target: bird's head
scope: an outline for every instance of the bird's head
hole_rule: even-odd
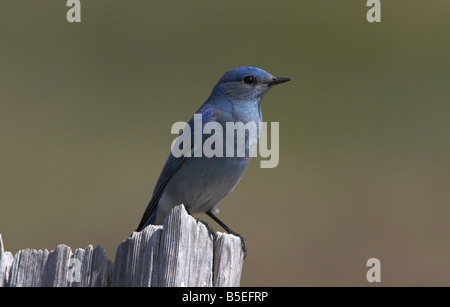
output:
[[[266,92],[274,85],[286,82],[291,80],[290,78],[280,77],[275,77],[269,73],[261,69],[253,67],[239,67],[225,73],[218,82],[216,86],[223,94],[227,95],[230,100],[245,101],[254,101],[259,103]]]

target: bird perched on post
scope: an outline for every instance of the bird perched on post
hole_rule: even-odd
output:
[[[256,144],[259,138],[259,128],[257,133],[253,135],[249,133],[245,140],[245,147],[246,151],[244,156],[226,155],[227,147],[226,135],[224,136],[222,145],[223,155],[208,157],[204,155],[200,156],[193,154],[176,157],[171,153],[162,171],[154,189],[153,194],[136,231],[140,231],[150,224],[162,225],[165,218],[174,207],[181,204],[191,213],[205,213],[212,218],[228,232],[242,237],[224,224],[213,214],[218,212],[217,205],[238,183],[251,160],[249,149],[250,145]],[[201,123],[203,128],[207,123],[214,122],[222,125],[225,132],[226,123],[247,123],[254,122],[257,128],[262,120],[261,101],[265,93],[274,85],[290,81],[290,78],[278,78],[261,69],[253,67],[241,67],[226,72],[214,87],[209,97],[196,113],[198,117],[201,113]],[[192,154],[194,150],[194,128],[194,117],[192,117],[188,124],[190,128],[192,141],[190,150]],[[207,137],[203,135],[201,140],[203,145]],[[235,141],[233,151],[237,150]]]

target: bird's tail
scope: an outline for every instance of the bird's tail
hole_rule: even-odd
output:
[[[145,228],[147,226],[151,224],[155,224],[156,216],[158,209],[158,205],[157,205],[153,207],[151,211],[147,212],[147,209],[143,216],[139,225],[136,230],[138,232],[139,232]],[[146,208],[149,209],[149,207]]]

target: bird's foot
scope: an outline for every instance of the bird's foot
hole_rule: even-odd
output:
[[[204,225],[207,229],[209,233],[212,237],[213,242],[215,242],[217,238],[217,234],[209,223],[201,220],[197,218],[196,220]]]
[[[243,236],[236,232],[230,229],[230,231],[228,233],[238,237],[240,238],[241,242],[242,251],[244,255],[243,254],[243,259],[245,259],[247,255],[247,252],[246,241]]]
[[[212,218],[215,221],[228,233],[236,236],[240,238],[241,240],[242,249],[243,255],[244,253],[243,259],[245,259],[247,255],[247,251],[246,242],[244,238],[240,234],[236,232],[226,225],[210,211],[206,212],[206,214]]]

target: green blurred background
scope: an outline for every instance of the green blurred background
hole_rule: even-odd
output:
[[[366,286],[367,258],[380,258],[382,286],[450,285],[450,17],[450,0],[418,1],[405,0],[381,1],[381,23],[373,24],[366,22],[366,0],[326,1],[253,1],[143,1],[81,0],[81,24],[66,22],[66,1],[2,0],[0,4],[0,231],[7,249],[14,253],[23,248],[52,249],[61,242],[74,248],[103,244],[112,260],[116,247],[137,226],[175,137],[169,133],[175,121],[187,121],[208,96],[213,86],[225,71],[240,66],[258,66],[277,76],[290,76],[294,81],[271,90],[262,103],[264,120],[280,122],[280,165],[273,169],[260,169],[258,157],[251,165],[236,190],[220,204],[220,218],[246,237],[249,250],[241,282],[242,286]]]

